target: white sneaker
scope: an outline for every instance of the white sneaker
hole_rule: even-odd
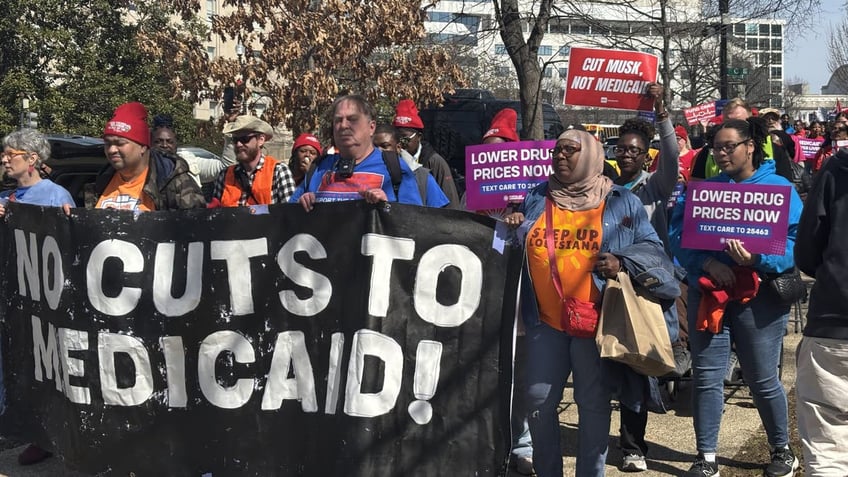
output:
[[[620,470],[627,472],[639,472],[647,470],[647,465],[645,457],[643,456],[633,454],[629,454],[624,456]]]

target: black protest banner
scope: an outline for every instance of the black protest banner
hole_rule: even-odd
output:
[[[0,433],[36,442],[61,453],[70,467],[89,472],[146,475],[404,475],[498,475],[507,452],[512,318],[520,254],[495,240],[493,220],[460,212],[396,205],[372,206],[360,201],[320,205],[308,215],[297,205],[272,206],[267,214],[252,215],[246,208],[133,214],[119,211],[77,210],[68,219],[60,210],[11,205],[2,234],[3,352],[8,406]]]

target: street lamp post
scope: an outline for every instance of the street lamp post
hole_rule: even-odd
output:
[[[727,49],[728,35],[727,31],[728,25],[729,0],[719,0],[720,26],[719,32],[720,36],[719,54],[720,58],[719,65],[719,77],[720,81],[719,86],[721,99],[728,99],[729,92],[728,73],[728,53]]]
[[[240,35],[237,40],[237,43],[235,48],[240,70],[241,79],[240,92],[242,108],[242,114],[246,114],[246,102],[244,96],[246,92],[246,84],[247,80],[244,67],[244,60],[245,48],[243,44]]]

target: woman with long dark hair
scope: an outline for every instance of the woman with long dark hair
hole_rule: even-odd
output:
[[[791,194],[786,246],[783,255],[752,254],[739,239],[728,239],[724,251],[681,249],[681,232],[685,201],[682,197],[674,211],[671,229],[671,239],[675,255],[687,270],[689,286],[688,296],[689,338],[693,363],[693,409],[698,458],[685,476],[706,477],[718,475],[716,456],[724,399],[724,379],[733,341],[746,383],[750,389],[771,446],[771,459],[765,470],[766,477],[789,477],[799,464],[789,446],[787,398],[778,375],[778,367],[791,304],[785,303],[765,282],[750,301],[730,301],[721,315],[721,321],[710,326],[698,326],[700,302],[708,296],[699,283],[703,276],[711,286],[737,296],[750,294],[758,275],[788,272],[794,267],[793,250],[802,203],[795,189],[791,188]],[[792,186],[788,180],[776,174],[774,161],[767,161],[762,147],[767,133],[765,126],[757,117],[744,120],[727,120],[718,127],[712,142],[713,154],[721,173],[707,181],[724,183]]]

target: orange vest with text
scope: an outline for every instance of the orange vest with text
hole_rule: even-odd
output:
[[[272,203],[273,191],[274,171],[279,161],[270,156],[265,156],[263,166],[255,174],[252,186],[252,195],[249,194],[245,205],[258,205],[262,204],[269,205]],[[235,165],[228,167],[225,177],[224,187],[221,199],[221,204],[225,207],[235,207],[239,206],[243,190],[239,182],[235,176]]]

